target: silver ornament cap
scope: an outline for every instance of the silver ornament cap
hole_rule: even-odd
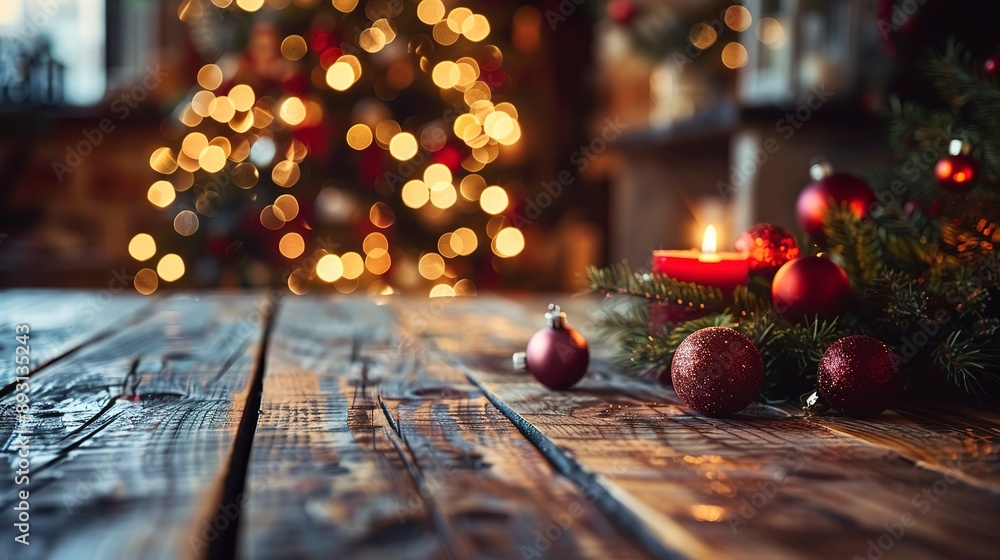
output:
[[[515,371],[527,371],[527,356],[526,352],[515,352],[512,357],[513,367]]]
[[[557,328],[559,329],[564,328],[566,320],[566,314],[561,309],[559,305],[552,303],[548,304],[548,310],[545,314],[546,324],[549,328]]]

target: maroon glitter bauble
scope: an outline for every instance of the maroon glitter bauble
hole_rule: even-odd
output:
[[[850,293],[850,281],[844,270],[831,260],[817,256],[809,256],[792,260],[781,267],[774,277],[771,288],[774,309],[782,317],[790,321],[811,320],[817,316],[822,319],[828,319],[838,316],[849,299]]]
[[[578,382],[586,373],[589,362],[589,351],[585,338],[577,331],[568,327],[548,328],[536,332],[529,341],[526,350],[527,366],[532,375],[542,384],[552,389],[561,390],[569,388]]]
[[[940,188],[953,193],[964,193],[969,191],[973,188],[978,177],[978,164],[974,158],[966,154],[945,154],[937,163],[935,167],[935,178]]]
[[[785,263],[798,257],[799,249],[793,235],[786,229],[766,223],[762,223],[753,226],[741,235],[735,243],[735,249],[748,255],[749,264],[751,272],[771,277]]]
[[[893,404],[902,386],[902,379],[895,356],[885,344],[871,336],[855,335],[839,339],[827,349],[820,361],[817,380],[819,394],[834,409],[850,417],[861,419],[875,417]]]
[[[723,327],[710,327],[693,332],[679,346],[673,357],[671,365],[671,380],[676,393],[685,404],[696,411],[715,416],[722,416],[738,412],[756,400],[762,387],[764,371],[762,359],[757,349],[747,337],[734,329]]]
[[[799,225],[812,239],[820,243],[825,239],[824,229],[824,216],[832,205],[846,205],[849,211],[859,218],[867,216],[869,209],[876,200],[873,190],[866,183],[857,177],[846,173],[833,173],[808,185],[798,196],[796,211]]]

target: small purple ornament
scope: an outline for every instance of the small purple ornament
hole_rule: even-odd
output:
[[[579,332],[566,326],[566,316],[558,305],[550,304],[545,315],[547,327],[536,332],[529,341],[525,352],[513,354],[515,369],[527,369],[542,384],[552,389],[560,390],[567,389],[577,383],[586,373],[589,362],[589,352],[586,341]]]

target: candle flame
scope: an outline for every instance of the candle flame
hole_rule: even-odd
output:
[[[703,238],[702,251],[703,254],[715,254],[717,251],[717,234],[714,225],[708,225]]]

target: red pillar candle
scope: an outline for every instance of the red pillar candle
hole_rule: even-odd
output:
[[[749,273],[749,262],[746,254],[734,252],[716,252],[716,234],[714,226],[709,225],[706,229],[702,251],[692,250],[657,250],[653,252],[652,266],[653,272],[663,274],[680,281],[718,287],[724,295],[730,295],[735,287],[747,284]]]

